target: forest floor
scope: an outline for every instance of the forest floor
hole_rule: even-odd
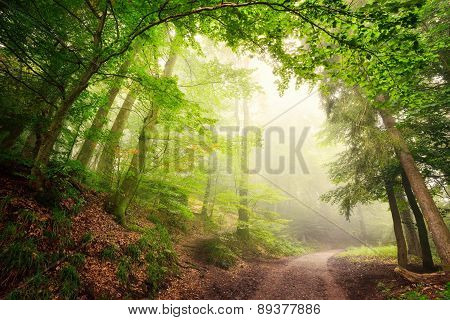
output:
[[[393,271],[397,265],[393,261],[379,260],[355,260],[336,255],[342,250],[331,250],[315,252],[298,257],[290,257],[278,259],[268,259],[254,258],[239,262],[231,268],[226,270],[207,264],[198,253],[197,247],[202,239],[192,239],[177,246],[177,250],[181,263],[181,273],[175,278],[168,282],[166,289],[160,291],[157,299],[228,299],[232,300],[245,299],[281,300],[348,299],[354,300],[389,299],[446,299],[448,294],[445,283],[431,285],[427,284],[412,284]]]
[[[0,270],[4,271],[0,283],[0,297],[4,297],[15,288],[21,288],[21,298],[59,299],[64,298],[87,299],[145,299],[149,297],[145,265],[138,260],[129,266],[129,280],[126,285],[120,282],[118,273],[128,248],[139,241],[141,234],[118,225],[110,215],[104,211],[104,195],[84,190],[83,202],[78,211],[61,217],[47,207],[38,202],[28,188],[28,180],[17,175],[13,177],[0,171],[0,211],[2,215],[0,231],[7,236],[8,224],[18,228],[10,242],[0,237],[0,243],[13,251],[12,255],[5,255],[9,251],[3,248],[0,252],[4,257],[21,257],[17,252],[18,248],[25,253],[29,251],[32,256],[31,267],[26,263],[22,269],[7,267],[18,260],[14,259],[8,264],[0,259]],[[448,298],[450,294],[444,283],[436,285],[423,284],[417,285],[409,283],[394,272],[395,263],[387,261],[367,260],[357,261],[336,255],[340,250],[331,250],[315,252],[301,256],[276,259],[249,257],[239,260],[230,269],[223,269],[208,263],[201,245],[208,236],[189,232],[177,239],[175,247],[178,258],[179,271],[164,283],[156,298],[161,299],[379,299],[396,299]],[[44,270],[47,288],[36,287],[34,294],[31,289],[40,278],[34,276],[35,282],[26,282],[35,264],[36,256],[55,260]],[[60,286],[68,283],[60,276],[72,263],[76,266],[76,288],[67,295],[61,293]],[[70,209],[75,203],[72,196],[59,201],[58,208]],[[141,228],[155,228],[149,221],[138,221]],[[75,265],[75,257],[81,255],[85,258]],[[54,237],[60,238],[55,244]],[[63,227],[69,223],[71,228]],[[29,245],[26,239],[33,242]]]
[[[360,268],[351,268],[354,263],[344,258],[334,257],[341,250],[332,250],[316,252],[298,257],[292,257],[277,259],[253,259],[246,261],[241,261],[235,266],[227,270],[205,264],[201,259],[195,255],[195,242],[186,244],[179,248],[180,257],[184,264],[181,275],[171,281],[167,289],[161,291],[158,298],[163,299],[269,299],[277,300],[282,299],[294,300],[303,299],[381,299],[386,298],[378,286],[378,281],[399,281],[400,286],[405,283],[394,272],[395,265],[377,264],[372,262],[368,265],[354,264]]]

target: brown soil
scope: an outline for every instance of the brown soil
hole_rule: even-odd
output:
[[[158,299],[288,299],[296,300],[319,299],[346,299],[346,293],[335,281],[328,267],[327,261],[338,251],[327,251],[309,254],[304,256],[270,260],[254,259],[250,261],[242,261],[237,265],[229,270],[225,270],[215,267],[207,266],[201,261],[192,259],[188,251],[193,247],[189,246],[183,251],[183,259],[190,259],[184,262],[184,269],[181,276],[171,282],[168,288],[160,293]]]
[[[332,257],[328,264],[330,271],[336,282],[346,293],[348,299],[355,300],[362,300],[385,299],[386,295],[380,290],[379,283],[391,283],[395,282],[398,286],[407,285],[406,281],[394,272],[395,264],[388,263],[381,261],[359,262],[350,260],[346,258]]]

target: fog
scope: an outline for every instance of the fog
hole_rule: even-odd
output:
[[[250,181],[257,183],[264,183],[276,189],[288,198],[273,205],[273,210],[279,213],[282,217],[290,220],[288,227],[289,233],[297,239],[311,244],[323,247],[341,248],[351,245],[376,244],[393,242],[392,224],[387,204],[377,202],[367,206],[360,206],[355,209],[349,220],[339,214],[338,208],[323,202],[318,198],[324,193],[335,188],[327,176],[327,164],[335,159],[337,155],[346,146],[340,145],[325,145],[321,140],[321,131],[325,129],[326,115],[321,106],[321,100],[318,88],[303,84],[298,88],[292,80],[288,89],[280,95],[277,85],[277,77],[273,74],[271,66],[259,57],[247,58],[249,68],[254,69],[253,78],[261,87],[261,92],[255,95],[248,104],[250,109],[250,126],[263,128],[261,148],[252,150],[250,169],[256,172],[250,175]],[[261,164],[257,165],[257,158],[261,158]],[[295,148],[300,149],[300,154],[295,152]]]

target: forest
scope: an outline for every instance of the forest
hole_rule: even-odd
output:
[[[0,0],[0,299],[450,299],[450,147],[450,92],[449,1],[440,0],[88,0]]]

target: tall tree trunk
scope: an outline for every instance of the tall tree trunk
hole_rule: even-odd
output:
[[[210,219],[213,215],[216,201],[217,191],[217,182],[219,177],[219,173],[217,171],[215,175],[214,185],[214,189],[213,196],[212,200],[210,204],[209,215]]]
[[[421,251],[420,244],[412,215],[404,194],[396,185],[395,189],[395,193],[397,204],[399,209],[400,215],[402,222],[408,249],[408,254],[412,254],[419,257],[421,256]]]
[[[212,175],[210,171],[208,174],[207,183],[206,185],[204,194],[202,207],[201,212],[201,216],[204,221],[208,218],[208,211],[210,200],[211,189],[212,181]]]
[[[406,195],[411,209],[415,218],[418,230],[419,237],[421,250],[423,269],[427,271],[431,271],[435,269],[433,261],[432,255],[428,238],[428,234],[423,216],[421,211],[416,201],[416,199],[411,188],[411,186],[407,177],[402,169],[401,175],[402,179],[402,184]]]
[[[130,114],[136,99],[134,94],[131,90],[127,95],[115,120],[106,140],[104,147],[101,154],[100,159],[97,166],[97,171],[101,173],[104,177],[106,183],[110,185],[112,181],[112,174],[114,166],[115,157],[117,148],[120,146],[120,142]]]
[[[248,192],[248,152],[247,129],[249,125],[249,109],[247,104],[247,100],[244,99],[243,106],[243,132],[241,146],[241,169],[239,185],[239,196],[238,219],[237,234],[240,238],[244,239],[248,239],[250,237],[249,224]]]
[[[145,119],[139,136],[138,148],[138,152],[133,155],[131,162],[124,179],[115,193],[111,201],[111,210],[121,224],[125,224],[125,213],[139,185],[142,176],[145,171],[145,166],[147,155],[147,140],[157,123],[159,114],[159,106],[154,105]],[[173,72],[174,65],[176,61],[176,55],[172,51],[165,65],[163,77],[170,77]]]
[[[388,200],[393,222],[394,232],[396,240],[397,246],[397,255],[398,265],[402,267],[406,268],[407,264],[407,247],[405,238],[403,233],[402,224],[399,211],[397,204],[393,186],[392,182],[386,180],[385,184],[386,192]]]
[[[61,101],[60,105],[53,118],[47,131],[43,137],[42,143],[37,153],[31,173],[32,178],[32,187],[39,192],[43,191],[44,176],[50,157],[51,153],[64,125],[64,121],[69,111],[73,104],[79,96],[87,87],[90,79],[98,70],[100,66],[98,59],[96,58],[91,61],[88,68],[80,77],[77,83],[68,94],[66,98]]]
[[[380,114],[383,120],[385,126],[392,139],[395,141],[396,145],[397,154],[403,169],[410,183],[427,223],[438,253],[443,265],[444,269],[448,270],[450,267],[450,233],[426,185],[423,177],[418,169],[406,143],[400,132],[395,126],[395,120],[386,110],[381,110]]]
[[[202,207],[201,212],[201,216],[204,221],[208,218],[210,208],[211,196],[212,181],[214,177],[214,169],[213,167],[215,159],[212,151],[209,155],[208,164],[208,171],[207,184],[206,184]]]
[[[87,133],[86,139],[83,144],[77,158],[86,168],[90,162],[96,148],[98,139],[98,134],[102,129],[107,122],[107,117],[115,99],[119,92],[120,88],[120,82],[113,84],[108,93],[108,99],[107,103],[98,110]],[[131,59],[127,59],[120,67],[118,73],[120,75],[125,75],[128,71]]]

